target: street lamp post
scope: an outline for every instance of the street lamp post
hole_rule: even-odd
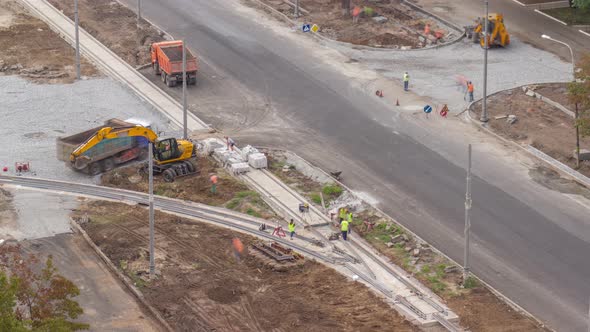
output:
[[[554,39],[547,35],[543,34],[541,37],[544,39],[547,39],[556,42],[565,46],[569,49],[571,57],[572,71],[572,82],[576,83],[575,72],[575,63],[574,54],[572,48],[567,43]],[[578,116],[578,103],[575,103],[575,115],[576,147],[576,165],[579,169],[580,165],[579,155],[580,153],[579,135]]]
[[[74,3],[75,28],[75,56],[76,76],[77,80],[80,80],[81,76],[80,56],[79,35],[79,21],[78,4],[78,0],[75,0]]]
[[[485,0],[485,8],[484,31],[484,72],[483,89],[482,112],[480,119],[480,121],[484,123],[488,121],[487,108],[487,74],[488,44],[488,20],[489,22],[488,15],[488,0]]]

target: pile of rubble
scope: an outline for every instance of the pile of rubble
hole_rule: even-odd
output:
[[[30,68],[24,68],[24,66],[19,63],[12,65],[8,65],[2,60],[0,60],[0,73],[13,74],[18,74],[24,77],[35,78],[53,79],[58,78],[63,78],[69,75],[63,71],[53,70],[45,66],[37,66]]]

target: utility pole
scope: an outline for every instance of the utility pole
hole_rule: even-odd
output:
[[[296,0],[295,3],[295,13],[294,13],[296,18],[300,17],[299,16],[299,0]]]
[[[80,57],[79,36],[79,23],[78,4],[78,0],[74,0],[74,5],[75,27],[75,44],[76,42],[75,51],[75,59],[76,73],[76,77],[79,81],[81,77]]]
[[[148,143],[149,164],[148,162],[149,170],[149,256],[150,254],[149,263],[149,274],[151,280],[155,277],[155,264],[154,241],[154,210],[153,187],[153,143]]]
[[[141,18],[141,0],[137,0],[137,24],[138,28],[140,26]]]
[[[580,127],[578,124],[578,103],[576,103],[576,111],[574,114],[575,118],[576,118],[575,122],[576,130],[576,168],[580,168]]]
[[[488,22],[489,18],[488,9],[488,0],[485,0],[485,10],[484,33],[484,71],[483,90],[482,113],[480,119],[481,122],[488,122],[487,107],[487,76],[488,42]]]
[[[187,118],[187,108],[186,91],[187,87],[186,64],[186,48],[185,41],[183,38],[182,43],[182,69],[183,75],[182,73],[183,89],[182,97],[183,107],[183,137],[185,140],[188,139]]]
[[[471,225],[470,216],[470,210],[472,205],[471,194],[471,158],[472,154],[471,143],[468,146],[468,162],[466,182],[465,210],[465,225],[464,232],[465,240],[464,257],[463,280],[464,285],[469,275],[470,237],[470,229]]]

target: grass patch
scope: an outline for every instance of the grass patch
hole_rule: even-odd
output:
[[[257,205],[261,205],[262,201],[258,193],[254,191],[240,191],[239,193],[238,191],[230,201],[225,204],[228,209],[235,210],[240,206],[243,201],[248,200]]]
[[[262,217],[260,213],[255,210],[251,208],[249,208],[246,210],[246,214],[247,214],[254,217],[260,218]]]
[[[570,25],[585,25],[590,24],[590,8],[586,9],[576,8],[556,8],[554,9],[548,9],[541,11],[564,22]]]
[[[321,206],[321,197],[319,193],[311,193],[310,196],[310,200],[311,198],[312,202]]]
[[[241,199],[237,198],[233,198],[233,199],[229,201],[226,205],[227,208],[229,209],[234,210],[240,205]]]
[[[323,194],[327,196],[329,198],[336,198],[342,194],[343,190],[339,185],[335,184],[331,184],[323,187],[322,190]]]
[[[465,281],[463,286],[464,286],[465,289],[470,289],[475,288],[479,286],[479,283],[477,279],[471,276],[469,276]]]

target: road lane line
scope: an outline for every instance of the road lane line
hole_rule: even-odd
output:
[[[582,30],[578,30],[578,31],[587,36],[590,37],[590,33],[586,32]]]
[[[526,6],[526,5],[522,3],[517,0],[511,0],[522,6]]]
[[[566,23],[551,16],[537,9],[534,10],[534,11],[542,15],[555,21],[567,26],[567,23]]]

